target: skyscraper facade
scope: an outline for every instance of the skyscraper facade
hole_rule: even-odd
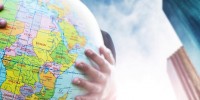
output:
[[[183,47],[181,48],[170,57],[169,56],[168,63],[168,72],[173,86],[177,95],[178,99],[179,100],[200,100],[200,0],[163,0],[163,9],[167,17],[168,18],[177,34],[183,45]]]
[[[165,13],[175,30],[182,43],[183,44],[187,54],[189,57],[197,72],[200,77],[200,0],[163,0],[163,9]]]
[[[177,51],[170,57],[169,56],[168,63],[168,68],[167,66],[168,73],[175,91],[178,100],[200,100],[200,80],[199,76],[196,71],[187,55],[183,47],[182,47]]]

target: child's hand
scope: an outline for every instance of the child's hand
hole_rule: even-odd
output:
[[[111,53],[107,48],[103,47],[100,48],[100,52],[104,57],[104,58],[99,55],[95,53],[91,50],[90,49],[85,51],[85,54],[98,65],[99,69],[95,69],[94,67],[88,65],[83,62],[78,63],[76,64],[77,68],[87,75],[92,79],[88,81],[80,78],[75,78],[73,81],[74,84],[87,90],[88,92],[88,94],[82,96],[78,96],[74,99],[77,100],[115,100],[116,98],[116,90],[114,76],[115,61]]]

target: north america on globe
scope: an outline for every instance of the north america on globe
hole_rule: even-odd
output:
[[[103,44],[101,35],[100,30],[94,17],[88,9],[78,0],[0,0],[0,4],[1,2],[4,6],[4,10],[0,11],[0,17],[6,20],[8,24],[5,29],[0,29],[0,100],[73,100],[75,96],[85,93],[83,92],[85,91],[73,85],[72,82],[73,78],[78,77],[85,78],[86,76],[79,71],[74,67],[76,61],[84,61],[90,64],[90,60],[84,55],[84,51],[87,47],[97,51],[99,46]]]

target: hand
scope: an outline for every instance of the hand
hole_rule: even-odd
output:
[[[95,53],[91,50],[89,49],[85,51],[86,56],[87,56],[97,64],[99,68],[97,70],[96,68],[86,64],[85,62],[76,63],[76,67],[84,73],[89,76],[90,80],[86,80],[79,78],[75,78],[72,83],[78,86],[87,90],[89,92],[85,95],[76,97],[75,100],[115,100],[116,98],[116,89],[114,77],[114,69],[115,61],[111,53],[107,48],[103,47],[102,47],[98,50],[100,50],[100,54],[104,56],[104,58],[99,55]]]
[[[5,28],[7,24],[6,20],[2,19],[1,17],[0,20],[0,28]],[[4,8],[4,7],[1,3],[0,5],[0,10],[1,12]]]

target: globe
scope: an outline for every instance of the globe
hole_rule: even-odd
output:
[[[98,54],[98,48],[103,45],[103,41],[100,30],[96,21],[92,14],[84,4],[82,4],[80,0],[0,0],[1,3],[4,4],[4,10],[0,12],[0,18],[6,19],[8,23],[6,29],[0,29],[0,99],[3,100],[73,100],[75,96],[80,95],[85,93],[84,90],[72,84],[72,80],[76,77],[88,79],[85,75],[75,68],[75,62],[83,61],[89,64],[92,64],[90,60],[85,56],[84,52],[86,48],[92,49]]]

